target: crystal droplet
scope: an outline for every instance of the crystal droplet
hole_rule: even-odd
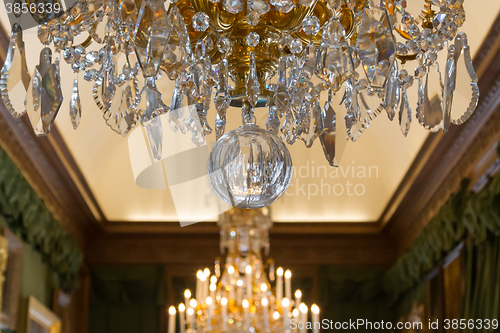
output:
[[[152,154],[154,159],[158,160],[158,161],[162,159],[162,149],[163,133],[161,121],[160,117],[155,117],[142,124],[146,130],[147,135]]]
[[[280,125],[280,121],[278,117],[277,107],[273,105],[269,107],[268,116],[266,124],[266,128],[276,134],[278,134]]]
[[[31,83],[26,96],[26,108],[30,121],[37,136],[43,136],[49,133],[61,106],[63,101],[62,90],[60,84],[59,61],[52,62],[52,51],[48,47],[41,50],[39,65],[36,66]]]
[[[388,116],[391,121],[394,119],[396,111],[398,107],[400,99],[399,76],[398,65],[397,61],[394,61],[389,74],[385,88],[384,104],[384,108],[386,109]]]
[[[169,124],[174,133],[180,130],[182,134],[187,134],[187,129],[185,123],[187,119],[183,118],[188,114],[185,113],[185,109],[188,105],[187,97],[185,95],[181,86],[181,79],[177,77],[176,83],[172,97],[170,109],[169,114]]]
[[[455,42],[456,54],[456,69],[455,90],[453,104],[451,111],[451,122],[456,125],[461,125],[470,117],[475,110],[478,104],[480,94],[478,84],[478,78],[473,67],[470,49],[467,42],[467,37],[465,33],[459,33],[456,38]]]
[[[257,73],[255,55],[252,51],[249,58],[249,71],[246,88],[247,99],[252,108],[255,108],[259,99],[260,89],[260,85],[258,80]]]
[[[233,14],[236,14],[242,11],[244,8],[243,2],[240,0],[223,0],[223,9]]]
[[[456,79],[456,73],[455,50],[455,46],[450,44],[448,51],[447,59],[446,64],[444,75],[443,96],[442,104],[443,110],[443,131],[446,132],[449,130],[452,104],[455,87]]]
[[[324,83],[335,91],[339,90],[343,82],[347,79],[352,76],[353,72],[352,59],[349,51],[349,47],[346,42],[345,31],[341,23],[338,18],[333,17],[324,28],[321,43],[318,52],[315,72],[318,77],[322,79]]]
[[[330,91],[330,101],[326,102],[323,110],[324,130],[320,137],[320,140],[326,157],[331,166],[339,166],[342,157],[348,140],[347,133],[347,129],[345,119],[346,116],[344,108],[338,103],[338,99],[342,99],[343,93],[339,92],[334,95]],[[333,105],[339,105],[337,108],[337,112],[333,110]]]
[[[391,65],[394,59],[395,53],[395,41],[392,33],[387,15],[387,11],[376,6],[371,6],[372,8],[366,8],[358,31],[357,44],[359,51],[359,55],[362,64],[371,86],[375,88],[380,88],[384,87],[385,82],[389,74]]]
[[[78,84],[78,80],[75,79],[72,93],[70,101],[70,109],[69,111],[72,124],[74,129],[76,129],[79,125],[81,117],[81,106],[79,93]]]
[[[427,73],[423,78],[419,79],[417,113],[416,113],[419,123],[425,128],[429,130],[434,130],[439,126],[443,120],[442,98],[443,94],[443,87],[438,63],[435,63],[428,67]]]
[[[163,0],[143,0],[141,6],[135,28],[133,37],[136,53],[139,59],[142,70],[145,77],[153,76],[157,73],[162,60],[165,49],[170,36],[170,29],[171,25],[169,24]]]
[[[106,124],[113,130],[122,136],[126,136],[132,128],[136,126],[139,118],[133,107],[136,101],[137,85],[137,81],[133,80],[129,80],[117,88],[116,92],[112,101],[109,109],[104,111],[104,115],[103,116],[106,121]]]
[[[214,101],[215,107],[217,111],[216,119],[215,123],[216,127],[216,138],[219,139],[223,135],[225,131],[226,121],[226,114],[227,110],[230,106],[231,98],[229,90],[228,77],[228,63],[225,58],[220,61],[218,65],[219,83],[217,88],[217,92]]]
[[[274,97],[274,101],[278,111],[279,118],[282,118],[289,108],[289,95],[287,85],[286,71],[287,63],[287,58],[283,56],[279,58],[278,69],[278,82],[276,90]]]
[[[13,27],[9,42],[9,46],[3,66],[1,70],[0,83],[0,93],[2,101],[8,112],[15,117],[21,117],[26,111],[24,103],[27,90],[30,84],[30,76],[27,68],[24,44],[22,40],[22,32],[20,27],[16,24]]]
[[[111,106],[111,102],[114,96],[116,88],[115,68],[115,64],[113,60],[113,54],[110,47],[106,45],[105,50],[105,57],[100,72],[102,77],[101,79],[102,83],[101,88],[101,98],[103,106],[107,111]]]
[[[399,124],[402,132],[405,137],[408,135],[410,128],[412,118],[411,109],[408,100],[407,92],[405,87],[403,86],[401,89],[401,100],[399,114]]]
[[[180,72],[188,67],[193,57],[192,51],[190,46],[191,44],[188,32],[184,20],[177,7],[173,7],[170,12],[168,18],[170,33],[167,46],[164,53],[162,67],[167,73],[169,78],[172,80],[176,79]]]
[[[157,90],[155,79],[152,77],[147,77],[143,89],[139,95],[139,102],[137,108],[142,116],[141,117],[141,123],[145,123],[153,118],[157,117],[166,112],[168,108],[166,106],[163,102],[161,93]]]
[[[300,138],[305,144],[307,148],[311,147],[316,139],[323,133],[324,127],[322,115],[322,112],[319,101],[314,101],[309,110],[311,114],[310,116],[310,120],[308,124],[309,126],[308,130],[301,135]]]

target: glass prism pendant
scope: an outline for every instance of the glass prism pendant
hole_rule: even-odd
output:
[[[77,79],[75,79],[72,93],[70,103],[70,116],[73,127],[75,130],[79,126],[81,118],[81,105]]]
[[[30,121],[37,136],[41,136],[48,135],[62,104],[63,98],[60,82],[59,61],[58,59],[52,64],[52,51],[48,48],[43,48],[40,54],[40,63],[36,67],[26,97],[26,108]]]
[[[209,156],[208,169],[209,181],[216,194],[224,201],[234,207],[249,209],[261,208],[269,205],[281,197],[289,186],[292,176],[292,162],[290,154],[286,146],[279,137],[270,131],[261,128],[253,123],[245,123],[244,125],[223,135],[214,145]]]
[[[339,92],[334,95],[330,92],[329,101],[326,102],[323,110],[324,128],[324,132],[321,134],[320,139],[326,159],[327,159],[331,166],[339,166],[343,154],[348,141],[346,121],[345,122],[346,112],[344,107],[338,107],[336,112],[331,105],[339,105],[342,103],[338,103],[338,99],[342,99],[343,93]]]
[[[24,104],[25,100],[26,92],[30,84],[30,76],[27,68],[24,44],[22,40],[22,32],[21,28],[18,24],[14,24],[12,28],[12,32],[10,37],[9,46],[4,64],[1,70],[0,85],[0,93],[2,101],[8,112],[15,117],[20,117],[27,111]]]
[[[439,127],[443,120],[443,103],[442,99],[443,95],[443,84],[441,78],[441,74],[438,63],[434,63],[428,67],[426,75],[419,79],[417,113],[417,118],[420,124],[426,129],[433,130]]]

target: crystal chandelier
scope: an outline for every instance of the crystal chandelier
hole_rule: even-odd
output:
[[[319,306],[311,305],[311,320],[308,320],[308,307],[302,301],[302,294],[300,290],[296,290],[293,298],[291,286],[291,272],[280,267],[274,272],[274,263],[271,259],[264,263],[261,256],[261,250],[269,251],[269,238],[268,231],[272,224],[267,207],[259,210],[248,210],[234,209],[222,215],[219,221],[221,232],[220,246],[222,252],[227,249],[227,256],[223,266],[218,258],[215,263],[214,275],[210,276],[210,270],[198,271],[196,289],[194,295],[189,289],[184,292],[184,303],[169,308],[169,333],[177,332],[176,327],[177,318],[181,333],[222,332],[306,332],[308,321],[311,329],[316,324],[313,333],[319,333]],[[276,281],[273,289],[269,281]],[[265,272],[268,268],[269,280]]]
[[[65,12],[33,15],[38,24],[38,38],[45,47],[40,53],[40,62],[31,74],[26,63],[21,27],[14,23],[7,55],[1,74],[0,89],[2,101],[13,116],[20,117],[26,112],[37,135],[48,134],[62,103],[59,59],[53,56],[53,50],[87,81],[93,82],[92,96],[109,127],[125,137],[139,122],[145,128],[152,154],[156,160],[161,160],[163,128],[158,116],[167,115],[171,130],[191,134],[194,143],[201,146],[214,127],[217,140],[209,160],[210,181],[216,192],[227,203],[244,208],[259,208],[271,203],[281,196],[289,185],[292,165],[288,150],[281,140],[291,145],[300,140],[309,148],[318,138],[329,164],[337,167],[348,140],[356,141],[378,115],[385,111],[391,121],[397,118],[403,135],[407,135],[414,117],[420,125],[431,131],[448,130],[451,124],[459,125],[466,121],[477,107],[479,95],[478,83],[465,33],[458,31],[466,19],[462,0],[422,0],[418,12],[410,13],[406,0],[174,0],[170,3],[162,0],[79,0]],[[78,127],[82,113],[79,83],[76,79],[70,98],[69,111],[74,129]],[[226,132],[226,114],[230,106],[241,108],[243,126]],[[163,74],[176,83],[173,91],[159,91],[156,83]],[[267,108],[266,129],[257,126],[254,112],[258,108]],[[215,123],[210,125],[206,116],[214,101]],[[48,3],[60,0],[24,0],[30,3]],[[408,96],[411,92],[417,99],[416,105],[411,105]],[[438,54],[444,54],[445,62],[438,62]],[[74,41],[80,36],[85,40],[79,44]]]

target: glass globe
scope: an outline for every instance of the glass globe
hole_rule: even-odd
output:
[[[293,169],[291,157],[287,148],[280,138],[273,133],[254,124],[247,123],[238,128],[227,133],[216,142],[211,151],[208,163],[208,171],[210,183],[216,194],[227,203],[235,207],[249,209],[261,208],[270,205],[283,195],[290,183]]]

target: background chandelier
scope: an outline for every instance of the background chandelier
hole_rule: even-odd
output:
[[[220,247],[222,252],[227,249],[226,263],[221,267],[220,260],[216,260],[214,275],[210,276],[210,270],[198,271],[196,290],[194,294],[188,289],[184,294],[184,302],[176,308],[172,305],[169,309],[169,333],[179,332],[183,333],[218,332],[307,332],[306,322],[317,322],[313,333],[319,333],[319,306],[311,305],[311,316],[310,321],[308,315],[309,309],[302,301],[302,293],[297,289],[292,297],[291,270],[284,271],[281,267],[274,271],[274,263],[271,259],[264,263],[261,256],[261,249],[269,250],[269,239],[268,230],[272,225],[267,208],[259,210],[248,210],[234,209],[222,215],[219,222],[221,229]],[[300,322],[305,324],[303,329],[291,329]],[[264,269],[269,269],[269,280]],[[273,288],[268,280],[275,282]],[[177,323],[180,329],[176,330]],[[290,320],[296,319],[295,323]]]
[[[276,143],[280,137],[290,145],[302,140],[309,148],[318,137],[330,165],[338,165],[348,139],[356,141],[375,117],[385,110],[390,120],[397,118],[403,135],[407,135],[414,115],[419,124],[431,131],[448,130],[451,124],[463,124],[478,106],[479,90],[466,35],[458,30],[466,20],[462,0],[422,0],[422,11],[415,13],[407,12],[407,0],[175,0],[171,3],[157,0],[79,0],[66,12],[46,14],[32,13],[38,24],[38,38],[45,46],[40,55],[40,62],[31,75],[26,65],[25,50],[20,27],[14,23],[6,60],[1,72],[0,91],[3,102],[12,115],[18,117],[27,112],[36,134],[47,135],[61,107],[63,98],[60,82],[59,60],[54,58],[50,46],[86,80],[94,82],[92,95],[109,128],[125,136],[139,122],[145,127],[153,156],[160,161],[163,130],[158,116],[168,114],[171,130],[191,133],[193,142],[200,145],[212,130],[206,116],[213,103],[215,110],[216,157],[211,155],[209,169],[224,171],[217,177],[212,177],[211,182],[222,199],[236,207],[235,198],[248,196],[239,206],[249,208],[261,207],[274,201],[285,191],[290,181],[291,163],[286,145]],[[230,106],[242,108],[243,128],[226,133],[226,140],[221,139],[226,129],[226,113]],[[74,128],[78,126],[82,114],[78,80],[74,80],[69,110]],[[176,82],[173,92],[159,92],[156,82],[162,74]],[[256,108],[268,108],[266,129],[258,129],[254,113]],[[417,105],[410,105],[408,93],[419,95]],[[23,0],[16,0],[13,6],[14,14],[21,9]],[[440,50],[446,59],[440,68],[437,60]],[[240,183],[231,183],[227,176],[238,175]],[[75,42],[76,38],[85,39],[80,45]],[[24,0],[31,4],[41,0]]]

